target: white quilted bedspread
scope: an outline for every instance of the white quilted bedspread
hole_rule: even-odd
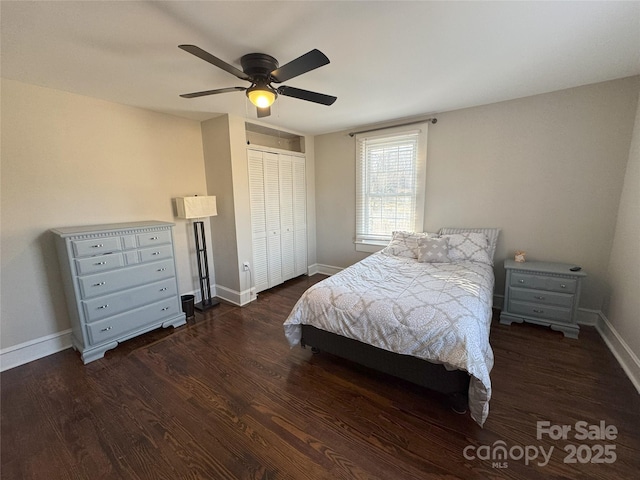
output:
[[[285,335],[291,346],[299,344],[301,337],[301,324],[307,324],[393,352],[410,355],[443,365],[449,369],[464,370],[471,375],[469,391],[469,406],[472,418],[482,426],[488,415],[491,392],[490,371],[493,365],[493,353],[489,343],[494,275],[491,265],[468,261],[453,263],[420,263],[414,259],[377,253],[309,288],[299,300],[284,324]]]

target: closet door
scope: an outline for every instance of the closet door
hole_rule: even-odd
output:
[[[292,157],[293,177],[293,193],[292,197],[293,201],[294,237],[294,259],[295,269],[294,276],[298,276],[303,274],[307,274],[307,234],[306,211],[306,184],[305,161],[305,157]]]
[[[277,154],[263,151],[264,182],[267,237],[268,284],[270,288],[283,282],[282,270],[281,237],[281,230],[279,172],[279,159]]]
[[[267,232],[266,209],[264,178],[264,172],[262,152],[257,152],[252,150],[248,150],[248,163],[252,232],[253,256],[253,273],[255,289],[256,293],[269,288],[268,263]]]
[[[282,264],[282,271],[283,281],[296,277],[294,227],[294,182],[293,161],[290,155],[279,154],[280,203],[281,246]]]

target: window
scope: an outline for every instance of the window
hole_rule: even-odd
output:
[[[423,227],[426,155],[427,124],[420,124],[419,129],[408,130],[404,128],[387,129],[370,134],[361,134],[356,137],[357,144],[356,175],[356,250],[365,251],[377,251],[380,245],[388,243],[394,230],[421,231]]]

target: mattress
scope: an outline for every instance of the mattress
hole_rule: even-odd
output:
[[[493,365],[493,353],[489,343],[494,281],[493,267],[489,264],[465,260],[447,263],[423,263],[415,259],[378,252],[309,288],[298,301],[284,324],[285,336],[292,347],[301,342],[301,324],[306,324],[399,354],[410,355],[453,369],[465,371],[471,376],[469,388],[469,408],[472,417],[481,427],[488,416],[491,393],[490,371]]]

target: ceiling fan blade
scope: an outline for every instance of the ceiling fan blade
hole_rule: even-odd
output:
[[[271,72],[271,76],[274,83],[280,83],[327,64],[331,62],[329,60],[321,51],[314,49]]]
[[[286,86],[282,86],[277,89],[279,94],[304,100],[329,106],[333,104],[337,99],[337,97],[301,89],[293,87]]]
[[[257,117],[260,118],[266,117],[270,115],[271,114],[271,110],[270,107],[265,107],[263,108],[257,107]]]
[[[184,94],[181,94],[180,97],[185,98],[193,98],[210,95],[216,94],[225,93],[236,91],[243,91],[247,89],[244,87],[230,87],[226,88],[218,89],[196,92]]]
[[[214,65],[243,80],[250,81],[250,77],[240,70],[220,59],[194,45],[179,45],[178,47],[187,52],[192,54],[205,61]]]

